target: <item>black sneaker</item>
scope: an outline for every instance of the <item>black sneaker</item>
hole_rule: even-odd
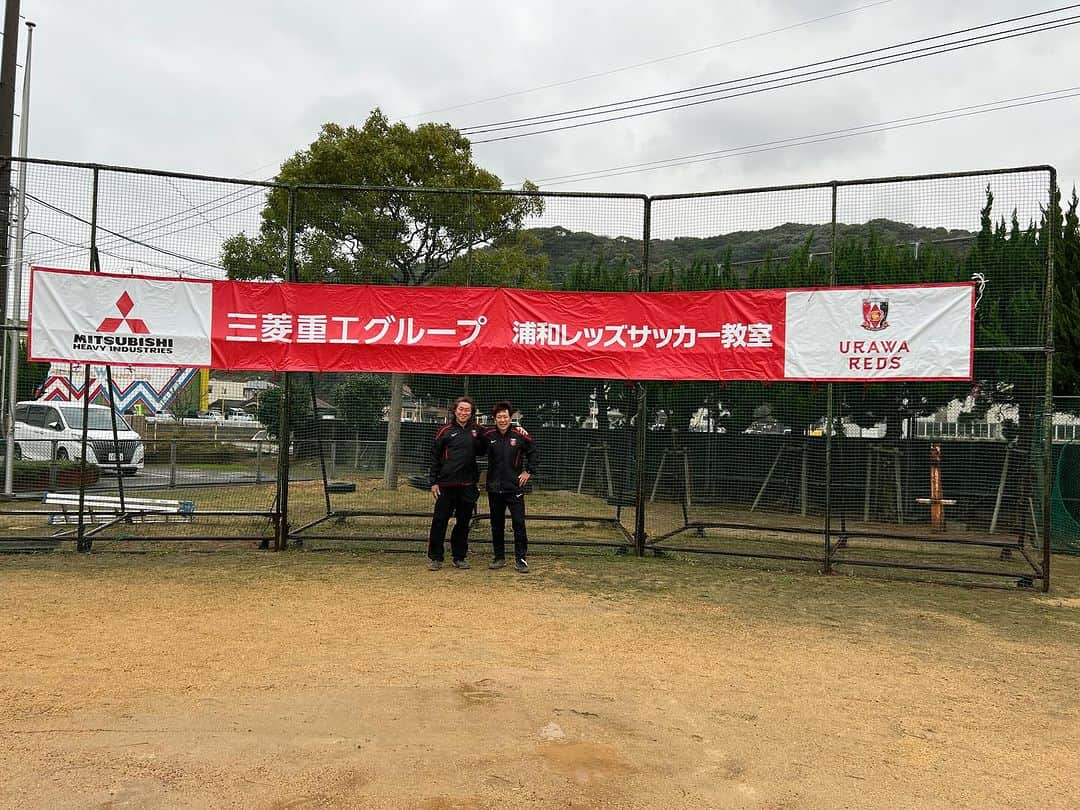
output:
[[[461,560],[453,560],[452,563],[455,568],[462,569],[467,569],[471,568],[471,567],[467,560],[463,559]]]
[[[428,565],[429,570],[434,571],[440,570],[442,566],[442,561],[431,559]]]
[[[505,558],[500,557],[492,560],[488,567],[492,570],[500,569],[506,566],[506,562]]]
[[[515,570],[519,573],[525,574],[529,573],[529,569],[527,561],[523,557],[516,560],[515,566]]]

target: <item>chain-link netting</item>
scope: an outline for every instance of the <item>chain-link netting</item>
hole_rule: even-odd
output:
[[[491,405],[506,399],[538,449],[539,463],[527,495],[530,542],[760,556],[843,568],[893,566],[1039,579],[1048,517],[1065,545],[1080,522],[1075,490],[1076,407],[1064,402],[1047,412],[1050,233],[1060,218],[1050,170],[1025,170],[664,197],[333,187],[298,187],[27,161],[22,250],[8,249],[10,318],[26,323],[30,265],[146,276],[356,285],[491,287],[583,292],[790,289],[977,281],[974,381],[954,383],[647,382],[593,378],[429,374],[235,372],[21,364],[15,402],[13,492],[0,516],[8,536],[72,538],[81,513],[94,539],[232,538],[335,544],[363,542],[414,550],[429,538],[433,441],[462,395],[475,401],[480,430],[491,426]],[[82,445],[74,407],[88,385],[93,403],[115,409],[121,421]],[[486,498],[479,497],[471,539],[482,547],[490,541]]]
[[[898,565],[925,571],[963,569],[1028,579],[1041,564],[1040,527],[1045,518],[1045,454],[1047,221],[1051,183],[1048,171],[873,182],[653,200],[651,289],[726,289],[906,285],[977,280],[980,296],[976,314],[974,382],[928,382],[816,384],[686,383],[664,386],[650,404],[657,437],[647,445],[651,486],[649,522],[656,547],[810,560],[832,566]],[[690,249],[664,257],[677,246]]]
[[[76,363],[27,364],[21,358],[14,430],[11,512],[24,512],[7,523],[12,536],[72,539],[80,532],[95,542],[116,539],[248,539],[274,535],[278,442],[256,418],[258,386],[246,391],[240,377],[227,371],[90,365]],[[224,279],[229,245],[240,234],[258,234],[268,187],[257,184],[30,162],[27,168],[24,245],[20,272],[12,274],[8,293],[21,304],[19,319],[25,321],[29,297],[29,267],[36,266],[178,279]],[[83,447],[82,397],[89,388],[87,446]],[[228,390],[214,393],[211,379]],[[109,406],[118,414],[114,432]]]
[[[650,386],[646,449],[649,507],[647,525],[653,548],[693,549],[725,554],[756,554],[803,559],[820,559],[821,501],[824,490],[823,443],[814,423],[825,414],[825,387],[810,384],[700,381]],[[739,290],[828,286],[830,278],[832,191],[824,187],[656,199],[652,204],[650,290]]]
[[[837,189],[836,284],[914,284],[976,280],[980,286],[975,320],[973,381],[960,383],[917,382],[835,386],[836,413],[842,427],[833,446],[833,527],[838,539],[831,562],[845,566],[896,563],[927,571],[948,568],[1015,574],[1021,581],[1042,563],[1041,536],[1045,515],[1047,355],[1047,225],[1051,185],[1048,171],[1039,171],[844,185]],[[839,222],[850,230],[842,237]]]
[[[1053,469],[1050,487],[1051,507],[1052,545],[1055,551],[1070,553],[1080,553],[1080,396],[1062,396],[1054,398],[1053,423]]]
[[[310,463],[329,487],[292,488],[290,511],[296,539],[304,542],[394,540],[400,545],[427,543],[433,501],[429,476],[436,433],[453,419],[454,401],[465,395],[474,401],[480,430],[493,428],[491,407],[502,400],[512,403],[512,424],[525,430],[534,442],[539,461],[526,495],[530,544],[628,545],[634,518],[633,388],[620,379],[523,377],[510,367],[504,376],[357,373],[294,375],[298,417],[299,464]],[[643,266],[644,198],[624,196],[533,195],[304,188],[297,191],[294,213],[297,232],[295,278],[301,282],[426,286],[485,286],[543,290],[626,291],[640,288]],[[469,539],[483,546],[490,542],[486,485],[486,457],[480,456],[479,499]]]

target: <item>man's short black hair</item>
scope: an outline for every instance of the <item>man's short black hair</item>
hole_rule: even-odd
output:
[[[491,412],[492,416],[496,415],[500,412],[506,410],[512,417],[514,408],[509,401],[502,400],[493,405]]]

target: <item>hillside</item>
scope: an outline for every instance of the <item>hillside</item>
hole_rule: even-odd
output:
[[[773,228],[754,231],[740,231],[703,238],[685,237],[652,240],[650,261],[653,266],[675,261],[689,264],[697,259],[722,263],[730,249],[733,264],[761,261],[768,257],[779,259],[792,254],[811,238],[811,253],[825,253],[829,251],[830,226],[786,223]],[[642,260],[642,240],[625,237],[605,237],[586,232],[576,232],[558,226],[528,230],[540,242],[534,252],[549,256],[551,277],[557,285],[577,262],[593,262],[600,256],[609,261],[617,261],[625,257],[631,267],[639,266]],[[837,224],[837,239],[868,239],[872,232],[883,243],[905,243],[954,242],[962,246],[975,234],[967,231],[920,227],[884,219],[877,219],[864,224]]]

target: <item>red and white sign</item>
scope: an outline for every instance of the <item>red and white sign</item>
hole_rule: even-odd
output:
[[[786,302],[786,320],[790,339],[785,353],[784,380],[969,380],[972,376],[974,325],[974,286],[966,284],[906,286],[886,288],[789,291]]]
[[[214,283],[31,268],[29,355],[34,360],[63,361],[84,361],[105,365],[132,365],[198,367],[211,365],[210,328]]]
[[[187,365],[240,370],[353,371],[589,377],[635,379],[824,380],[970,379],[974,299],[972,284],[857,289],[708,291],[680,293],[570,293],[481,288],[388,287],[211,281],[179,281],[37,269],[32,272],[30,350],[32,360],[83,359],[98,363]]]

